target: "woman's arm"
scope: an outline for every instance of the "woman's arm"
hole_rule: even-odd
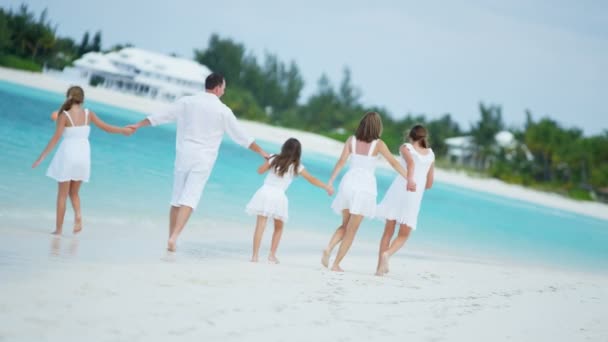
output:
[[[270,164],[269,160],[265,160],[263,164],[257,169],[258,174],[262,174],[269,170],[270,166]]]
[[[299,174],[303,176],[307,181],[316,186],[325,190],[331,196],[333,193],[333,188],[332,188],[313,176],[305,169],[303,169]]]
[[[329,180],[327,184],[333,191],[333,182],[341,170],[344,166],[349,156],[352,152],[351,150],[350,152],[350,146],[352,137],[351,137],[349,138],[348,138],[344,145],[341,155],[336,163]]]
[[[119,127],[107,124],[102,120],[93,112],[89,112],[89,116],[92,122],[98,127],[106,132],[111,133],[118,134],[122,134],[127,136],[132,134],[135,130],[134,128],[128,127]]]
[[[431,165],[427,174],[426,184],[425,185],[425,189],[430,189],[432,186],[434,179],[434,161]]]
[[[52,151],[55,146],[59,140],[65,128],[66,120],[66,115],[59,115],[56,124],[56,128],[54,133],[47,145],[40,155],[37,160],[33,163],[32,168],[36,167],[43,161],[50,151]]]
[[[416,191],[415,190],[416,185],[413,179],[414,171],[415,166],[413,158],[409,149],[404,145],[402,145],[400,149],[401,154],[406,162],[407,170],[408,177],[406,178],[408,190],[412,191]]]
[[[408,179],[408,174],[407,172],[394,157],[386,145],[382,140],[379,140],[377,147],[378,151],[398,173],[406,179]],[[415,184],[412,190],[409,186],[408,189],[410,191],[415,191]]]

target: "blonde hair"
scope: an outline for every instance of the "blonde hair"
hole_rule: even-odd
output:
[[[376,112],[367,112],[363,117],[360,122],[355,134],[356,139],[362,141],[368,142],[368,143],[380,138],[383,128],[382,121],[380,115]]]
[[[82,88],[78,86],[73,86],[67,89],[66,95],[67,99],[62,105],[59,110],[59,114],[63,113],[63,111],[67,111],[71,109],[72,105],[77,104],[82,104],[84,101],[84,92]]]

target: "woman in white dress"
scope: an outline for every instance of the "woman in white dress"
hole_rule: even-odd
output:
[[[134,130],[130,128],[122,128],[106,124],[94,113],[82,107],[84,100],[84,92],[82,88],[77,86],[71,86],[66,93],[67,99],[53,118],[56,119],[56,128],[54,134],[38,158],[33,164],[32,168],[37,167],[53,149],[61,137],[63,138],[51,162],[46,174],[58,182],[58,190],[56,210],[56,228],[52,234],[61,236],[66,207],[67,196],[70,197],[75,216],[73,233],[82,231],[82,219],[79,194],[80,187],[83,181],[88,183],[90,172],[90,152],[89,137],[90,129],[89,122],[93,122],[97,126],[108,133],[120,133],[126,135],[132,134]]]
[[[279,263],[276,253],[282,234],[284,224],[288,218],[288,201],[285,192],[294,178],[300,175],[312,184],[326,190],[330,196],[334,192],[331,188],[308,173],[300,162],[301,154],[301,144],[296,138],[290,138],[283,144],[280,154],[272,156],[259,167],[258,173],[269,171],[261,188],[259,188],[247,205],[245,210],[248,214],[257,216],[256,227],[253,240],[253,247],[252,262],[258,262],[261,240],[268,218],[274,219],[274,231],[271,244],[271,250],[268,259],[270,263]]]
[[[430,189],[433,183],[434,165],[435,157],[426,140],[427,131],[422,125],[416,125],[410,131],[408,136],[410,143],[403,144],[400,149],[401,165],[407,169],[409,177],[397,176],[387,191],[382,201],[378,206],[378,217],[386,220],[384,233],[380,243],[378,266],[376,274],[381,276],[388,272],[388,266],[389,258],[405,244],[412,230],[416,229],[420,206],[425,190]],[[398,236],[391,242],[397,222],[399,226]],[[405,191],[405,185],[409,190],[414,189],[414,191]],[[424,183],[424,187],[419,186]]]
[[[325,267],[329,267],[329,259],[332,251],[336,245],[341,243],[331,269],[333,271],[342,272],[340,264],[352,244],[356,233],[364,217],[374,217],[376,209],[376,202],[377,190],[375,172],[378,154],[382,155],[398,173],[406,177],[406,171],[392,155],[384,142],[380,138],[382,131],[382,122],[379,114],[375,112],[368,112],[361,120],[354,136],[348,138],[344,145],[342,153],[334,168],[328,184],[332,188],[333,182],[350,156],[350,166],[348,171],[341,180],[337,194],[331,206],[335,212],[342,215],[342,224],[337,228],[323,254],[321,262]]]

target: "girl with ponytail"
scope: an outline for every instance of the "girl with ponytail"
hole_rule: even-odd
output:
[[[90,152],[89,137],[90,129],[89,122],[93,122],[96,126],[109,133],[120,133],[127,136],[133,133],[133,129],[114,126],[105,123],[94,113],[83,107],[84,97],[84,92],[82,88],[77,86],[71,86],[66,93],[66,100],[62,105],[56,115],[56,127],[55,132],[37,160],[33,163],[32,168],[37,167],[54,148],[61,138],[63,138],[51,162],[46,174],[58,182],[58,191],[56,209],[56,227],[53,234],[61,236],[66,207],[67,198],[69,195],[74,211],[74,234],[82,231],[82,219],[79,192],[82,182],[88,182],[90,173]]]
[[[385,229],[380,244],[378,265],[376,275],[381,276],[388,272],[389,258],[405,244],[412,230],[416,229],[418,216],[424,191],[431,188],[433,181],[435,157],[427,142],[427,130],[421,125],[416,125],[408,133],[409,142],[402,145],[400,149],[401,156],[400,161],[403,167],[407,169],[407,178],[397,176],[386,193],[382,201],[378,206],[377,216],[385,221]],[[391,241],[398,222],[399,226],[398,236]]]

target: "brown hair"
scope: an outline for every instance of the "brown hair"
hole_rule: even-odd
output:
[[[282,146],[281,153],[275,156],[270,165],[272,169],[276,172],[278,176],[282,177],[288,171],[290,166],[293,165],[293,169],[294,175],[298,175],[298,169],[300,164],[301,152],[301,144],[297,139],[293,138],[289,138]]]
[[[59,110],[58,115],[62,114],[64,110],[65,112],[71,109],[72,105],[77,104],[82,104],[84,101],[84,92],[82,88],[78,86],[72,86],[67,90],[66,95],[67,99],[62,105]]]
[[[355,134],[356,139],[362,141],[368,142],[368,143],[380,138],[383,128],[382,121],[380,115],[376,112],[367,112],[363,117],[360,122]]]
[[[428,148],[429,145],[427,141],[427,129],[421,125],[418,124],[413,127],[412,128],[409,133],[408,137],[414,142],[420,141],[420,145],[425,148]]]

